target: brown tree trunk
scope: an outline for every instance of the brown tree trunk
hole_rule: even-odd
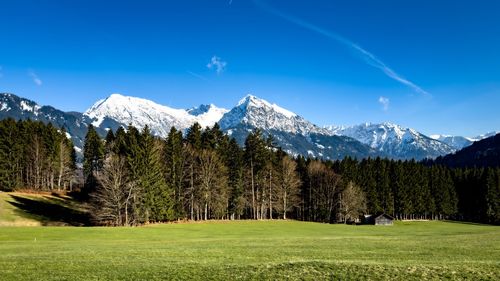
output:
[[[269,217],[272,221],[273,218],[272,215],[272,169],[270,168],[269,187]]]
[[[253,218],[256,219],[257,219],[257,213],[255,202],[255,194],[254,177],[254,171],[253,160],[251,159],[251,179],[252,197],[252,204]]]

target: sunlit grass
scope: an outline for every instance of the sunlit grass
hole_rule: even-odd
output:
[[[446,222],[399,222],[391,227],[334,225],[288,221],[240,221],[158,225],[132,228],[46,227],[0,227],[0,275],[3,280],[34,279],[38,280],[61,279],[81,280],[86,279],[126,279],[130,280],[147,279],[229,280],[240,279],[300,279],[304,280],[333,279],[381,279],[418,280],[445,279],[498,280],[500,276],[500,227]]]

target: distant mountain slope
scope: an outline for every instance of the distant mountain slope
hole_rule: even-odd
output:
[[[398,159],[409,159],[413,158],[419,160],[426,158],[435,158],[439,156],[448,154],[456,150],[455,149],[440,141],[431,138],[410,128],[405,128],[398,125],[386,122],[378,124],[367,123],[359,125],[346,127],[338,127],[332,126],[326,127],[334,134],[353,138],[367,145],[381,153],[384,153],[391,158]]]
[[[26,119],[39,120],[46,123],[50,122],[57,127],[64,127],[74,143],[80,157],[84,138],[89,124],[93,124],[98,132],[103,138],[109,129],[115,130],[119,127],[131,124],[141,129],[147,124],[155,135],[166,137],[172,125],[181,130],[188,128],[197,121],[202,127],[211,126],[218,122],[222,129],[243,144],[245,138],[252,129],[259,128],[266,134],[273,134],[277,144],[292,155],[301,155],[329,159],[338,159],[348,156],[360,158],[381,156],[396,159],[417,159],[432,158],[450,153],[466,143],[459,143],[457,137],[448,145],[441,141],[430,138],[412,129],[405,128],[391,123],[369,124],[347,127],[320,127],[308,121],[297,114],[252,95],[248,95],[239,101],[236,106],[229,111],[212,105],[202,105],[189,109],[177,109],[155,103],[149,100],[114,94],[97,102],[83,114],[78,112],[65,112],[49,106],[41,106],[33,101],[10,94],[0,94],[0,118]]]
[[[471,146],[463,148],[463,149],[452,154],[437,158],[433,163],[454,167],[500,167],[500,134],[475,142]]]
[[[463,148],[471,145],[475,140],[470,138],[459,136],[439,135],[431,135],[430,137],[434,139],[442,142],[446,144],[456,150],[459,150]]]
[[[7,93],[2,93],[0,96],[0,119],[11,118],[17,120],[25,120],[29,119],[34,120],[41,121],[45,123],[50,123],[59,128],[64,127],[70,136],[75,146],[79,149],[83,146],[84,137],[87,131],[87,121],[81,113],[71,112],[70,113],[61,111],[50,106],[41,106],[33,101]]]
[[[175,127],[182,130],[186,129],[196,122],[203,126],[213,126],[222,116],[227,110],[216,107],[212,105],[208,106],[201,106],[196,110],[175,109],[170,107],[161,105],[145,99],[125,96],[118,94],[112,94],[108,98],[98,101],[89,109],[83,115],[91,119],[94,126],[102,128],[109,128],[115,130],[120,126],[126,127],[130,124],[138,128],[142,128],[148,125],[154,134],[162,137],[166,137],[171,127]]]
[[[244,98],[230,111],[223,116],[219,123],[222,129],[237,140],[242,145],[249,132],[256,128],[260,129],[266,134],[273,136],[277,144],[285,151],[293,155],[300,155],[328,159],[340,159],[348,156],[360,158],[380,156],[380,154],[366,145],[348,137],[335,136],[328,130],[315,125],[296,114],[252,95],[249,95]]]
[[[312,133],[331,134],[329,131],[319,127],[306,120],[300,116],[283,108],[252,95],[248,95],[240,100],[236,106],[223,116],[223,118],[218,122],[222,129],[228,129],[236,126],[240,124],[244,124],[253,127],[268,130],[282,131],[294,134],[299,134],[306,135]]]
[[[493,131],[477,136],[470,138],[474,141],[477,141],[494,136],[498,134],[499,132],[500,134],[500,132],[496,131]]]
[[[498,132],[492,131],[494,132],[488,132],[488,133],[472,137],[455,136],[447,135],[431,135],[430,137],[445,143],[457,150],[459,150],[468,146],[477,141],[496,135]]]

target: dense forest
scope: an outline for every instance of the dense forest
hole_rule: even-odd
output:
[[[19,121],[17,122],[12,119],[5,119],[0,121],[0,190],[9,191],[21,189],[48,190],[46,189],[71,190],[75,175],[76,163],[76,155],[72,143],[67,137],[64,129],[61,130],[54,127],[50,124],[47,125],[38,121]]]
[[[377,158],[358,161],[350,158],[334,162],[290,156],[274,145],[272,136],[265,136],[258,130],[251,131],[242,147],[233,139],[222,133],[218,126],[203,129],[196,123],[184,133],[172,128],[166,139],[154,138],[147,127],[140,131],[132,126],[109,132],[103,140],[90,125],[84,144],[83,184],[79,196],[89,203],[95,224],[112,225],[131,225],[178,220],[247,219],[293,219],[322,222],[351,222],[363,214],[387,213],[398,219],[451,219],[495,223],[500,223],[500,168],[450,168],[438,165],[426,165],[413,161],[397,161]],[[80,176],[76,171],[74,152],[64,131],[38,122],[26,121],[17,122],[8,119],[0,122],[0,187],[4,190],[28,189],[49,190],[59,189],[69,191]]]

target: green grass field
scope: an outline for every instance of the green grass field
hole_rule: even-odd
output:
[[[440,280],[444,279],[461,280],[500,280],[500,227],[493,226],[444,222],[398,222],[393,226],[360,226],[336,225],[288,221],[241,221],[159,225],[129,228],[51,226],[31,227],[9,226],[0,227],[0,280],[236,280]],[[4,197],[0,221],[5,220],[5,209],[9,210],[10,220],[15,220],[12,209],[17,207],[7,202]]]

